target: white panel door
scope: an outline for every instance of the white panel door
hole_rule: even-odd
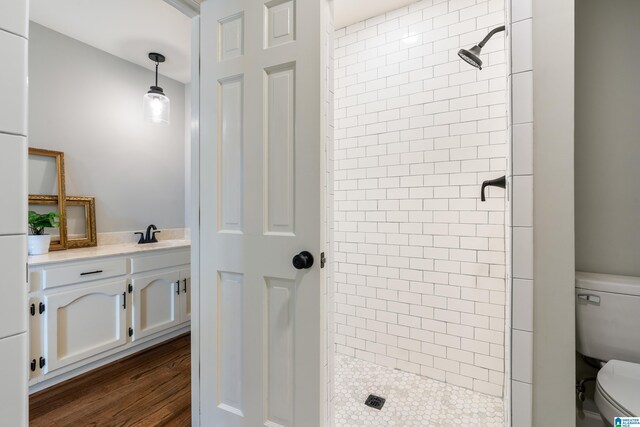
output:
[[[125,279],[108,282],[66,292],[48,293],[44,294],[46,333],[45,341],[46,351],[46,360],[45,373],[65,366],[126,344],[127,340],[126,329],[126,310],[129,303]]]
[[[321,356],[322,322],[321,298],[324,286],[320,269],[322,221],[321,173],[324,148],[323,143],[322,18],[326,0],[205,0],[201,7],[200,218],[200,403],[201,425],[227,427],[313,427],[321,424],[322,368]],[[309,251],[316,261],[310,268],[295,269],[292,263],[293,257],[303,251]]]
[[[168,272],[140,275],[132,279],[133,292],[132,305],[133,333],[132,342],[180,324],[180,295],[181,289],[178,270]]]

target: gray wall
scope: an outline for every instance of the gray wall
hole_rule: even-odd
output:
[[[575,426],[575,304],[574,167],[574,0],[534,0],[533,5],[533,92],[534,140],[533,147],[534,277],[533,294],[534,298],[533,407],[533,427]]]
[[[171,124],[167,127],[148,124],[142,120],[142,96],[153,82],[153,72],[31,22],[29,50],[29,146],[65,152],[67,195],[95,196],[98,232],[138,230],[153,222],[160,228],[185,227],[185,85],[161,75],[159,83],[171,100]]]
[[[575,156],[576,208],[576,269],[585,271],[640,276],[640,85],[638,81],[640,74],[640,56],[637,51],[640,40],[640,2],[636,0],[581,0],[576,2],[576,126]]]

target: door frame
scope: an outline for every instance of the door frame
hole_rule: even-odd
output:
[[[191,302],[200,300],[200,283],[199,279],[200,259],[200,183],[199,179],[200,137],[199,125],[200,119],[200,0],[162,0],[184,14],[191,20],[191,51],[190,116],[190,185],[190,211],[189,222],[191,246],[191,258],[190,262],[191,274]],[[192,304],[191,311],[191,407],[192,425],[200,426],[200,341],[199,304]]]
[[[191,19],[191,86],[190,90],[191,102],[191,169],[190,173],[191,191],[190,217],[191,243],[191,290],[192,301],[200,301],[200,169],[200,76],[200,0],[162,0],[167,4],[171,5]],[[200,317],[200,304],[192,304],[191,341],[191,361],[192,425],[196,426],[200,425]],[[322,310],[327,328],[322,336],[323,346],[329,346],[330,332],[330,326],[326,320],[331,311],[324,300]],[[323,376],[326,382],[332,374],[330,364],[328,363]],[[505,381],[505,403],[509,400],[510,381]],[[510,403],[507,408],[507,421],[511,422],[512,409]],[[507,322],[511,323],[513,316],[509,309]],[[507,251],[506,257],[513,257],[512,251]],[[512,349],[507,357],[512,360]],[[512,327],[508,326],[507,333],[511,332]],[[327,414],[326,407],[320,413]],[[328,280],[324,274],[321,280]],[[324,164],[325,172],[329,165]],[[330,256],[332,251],[327,247]],[[323,401],[325,396],[320,396]],[[325,221],[329,220],[325,215]],[[325,348],[329,353],[329,347]],[[331,393],[328,389],[326,394]]]

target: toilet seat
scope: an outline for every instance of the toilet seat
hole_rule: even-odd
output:
[[[615,360],[610,360],[599,372],[597,377],[595,399],[598,407],[604,419],[610,422],[616,417],[635,417],[640,416],[640,364],[633,363]]]

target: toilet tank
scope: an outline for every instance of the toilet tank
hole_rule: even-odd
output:
[[[605,361],[612,359],[640,363],[640,277],[632,277],[580,272],[576,272],[576,344],[578,352],[589,357]]]

